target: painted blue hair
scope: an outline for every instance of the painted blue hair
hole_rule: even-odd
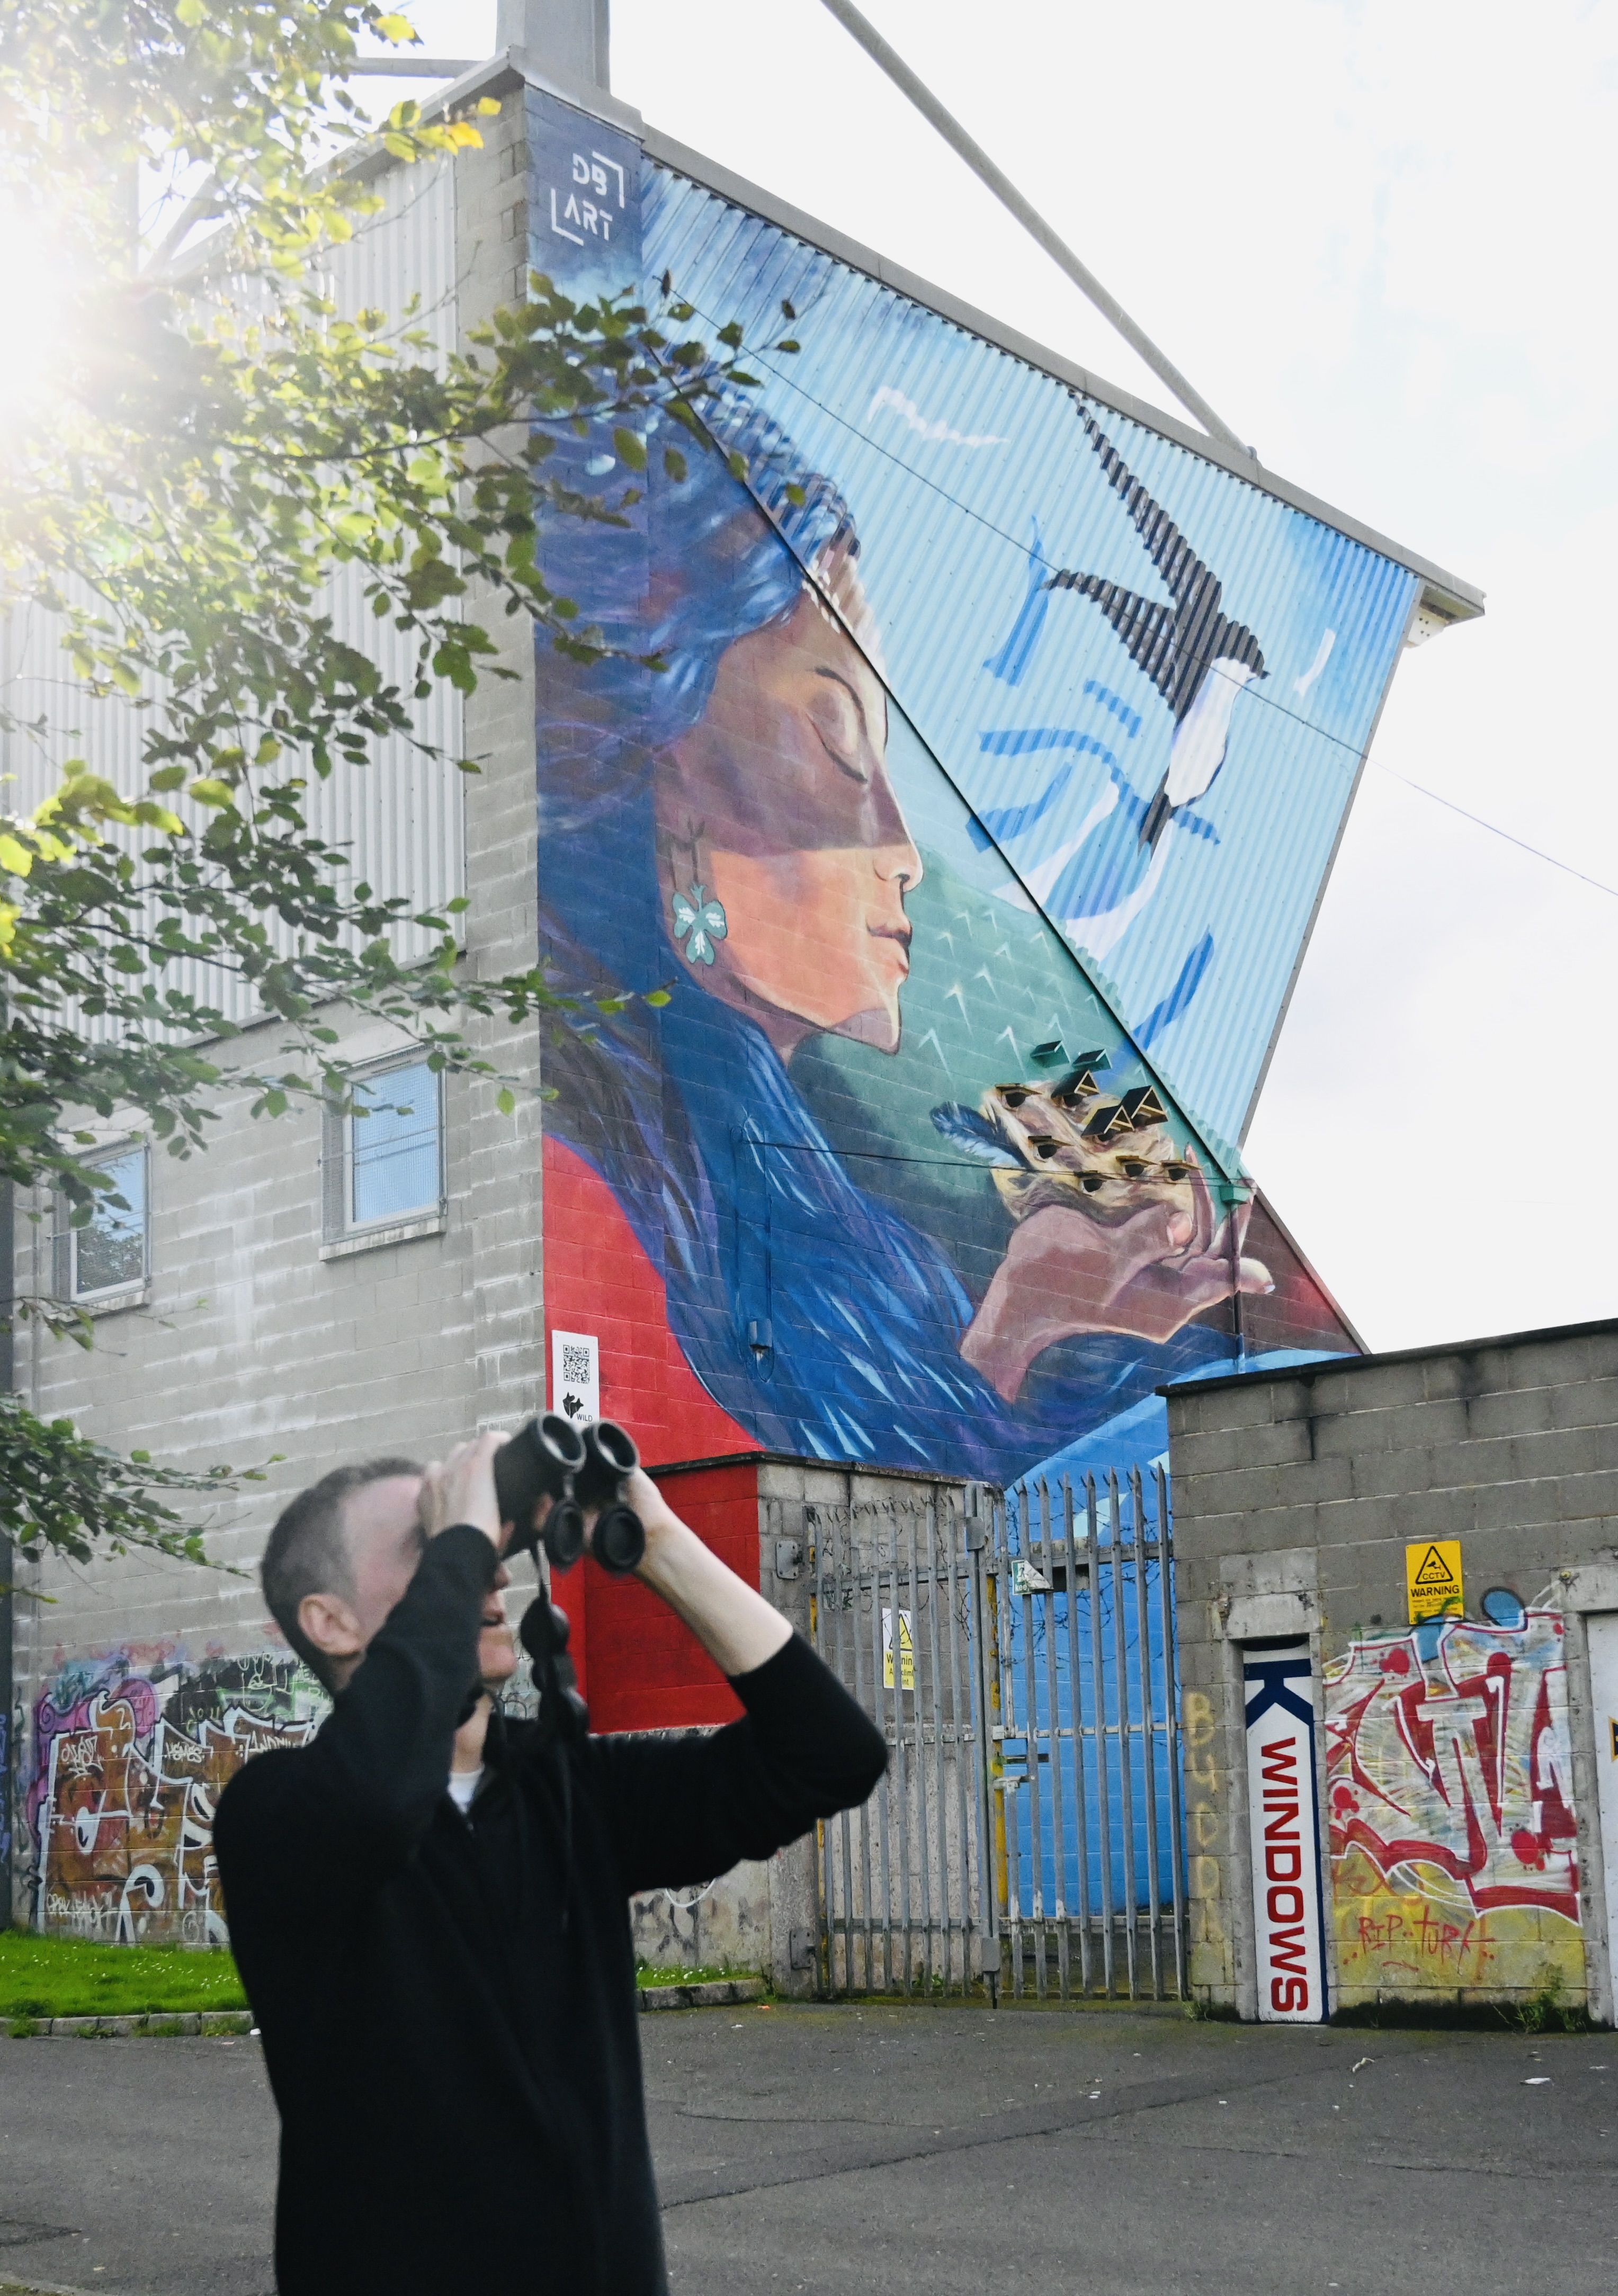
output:
[[[713,448],[687,447],[684,480],[663,465],[669,424],[648,437],[648,490],[622,527],[563,520],[546,541],[546,573],[620,653],[587,666],[543,649],[538,657],[541,928],[552,982],[579,1003],[545,1057],[556,1132],[607,1181],[665,1285],[669,1324],[706,1390],[764,1446],[800,1455],[1006,1479],[1218,1348],[1212,1333],[1189,1332],[1162,1351],[1107,1333],[1086,1341],[1082,1359],[1038,1365],[1017,1406],[1008,1406],[960,1356],[973,1305],[942,1246],[857,1185],[762,1032],[692,976],[668,933],[668,886],[660,881],[652,774],[656,756],[700,722],[727,647],[794,611],[817,555],[834,542],[852,556],[858,542],[847,503],[762,411],[733,397],[709,405]],[[596,434],[558,449],[554,475],[620,500],[622,481]],[[596,999],[667,988],[669,1004],[598,1015]],[[746,458],[746,485],[728,465],[734,454]]]
[[[617,804],[643,779],[647,759],[697,725],[706,709],[721,657],[734,642],[793,611],[817,557],[834,542],[856,555],[858,543],[849,506],[833,482],[804,466],[788,436],[767,414],[733,391],[701,403],[710,445],[700,444],[668,417],[655,416],[648,434],[645,493],[619,526],[570,518],[552,529],[541,548],[546,575],[577,605],[579,628],[594,628],[615,652],[588,666],[555,657],[544,673],[541,797],[553,827],[579,826]],[[614,460],[595,429],[584,440],[565,434],[545,468],[563,485],[616,504],[635,476]],[[686,471],[674,477],[664,458],[671,452]],[[730,466],[735,455],[746,465],[744,482]],[[647,668],[641,656],[661,657],[664,668]]]

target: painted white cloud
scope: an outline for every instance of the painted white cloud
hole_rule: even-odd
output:
[[[987,448],[1007,443],[1003,437],[987,434],[967,434],[957,431],[943,420],[929,420],[906,394],[893,386],[883,385],[875,392],[867,411],[867,422],[886,408],[899,414],[910,430],[931,442],[947,444],[967,449]]]

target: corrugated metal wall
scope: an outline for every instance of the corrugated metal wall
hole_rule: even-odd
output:
[[[1154,850],[1137,832],[1167,767],[1176,724],[1170,704],[1093,599],[1040,586],[1058,569],[1094,575],[1163,607],[1170,590],[1064,384],[665,168],[646,165],[644,277],[668,273],[711,327],[737,317],[764,347],[783,331],[782,299],[794,306],[798,356],[752,353],[765,408],[793,437],[806,469],[832,477],[852,507],[891,692],[973,805],[996,831],[1017,876],[1061,928],[1187,1107],[1220,1139],[1240,1139],[1418,585],[1411,572],[1101,404],[1085,411],[1223,586],[1219,611],[1255,634],[1267,674],[1234,701],[1226,769]]]
[[[314,832],[352,853],[354,879],[426,908],[459,896],[464,882],[464,780],[452,765],[423,757],[406,738],[378,741],[365,769],[341,765],[312,791],[309,811]],[[1,804],[7,812],[29,813],[54,788],[63,759],[82,755],[125,791],[139,789],[145,709],[119,701],[94,701],[78,691],[60,652],[60,627],[48,614],[29,608],[0,627],[0,666],[7,705],[20,721],[46,718],[52,729],[43,739],[19,733],[0,736],[6,783]],[[439,353],[454,345],[457,328],[454,168],[441,164],[392,168],[376,181],[384,207],[347,246],[333,250],[324,268],[326,284],[341,311],[382,308],[398,331],[420,327]],[[330,605],[338,629],[367,652],[390,681],[410,683],[411,644],[365,607],[360,569],[349,568],[333,585]],[[413,714],[418,738],[455,758],[464,742],[461,696],[439,682]],[[233,1021],[251,1018],[252,1004],[239,983],[210,968],[186,965],[168,972],[164,983],[218,1003]],[[427,936],[406,928],[397,944],[406,959],[427,952]],[[280,945],[291,947],[291,934],[275,925]]]

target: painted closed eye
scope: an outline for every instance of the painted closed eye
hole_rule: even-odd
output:
[[[808,716],[826,753],[842,772],[864,785],[870,777],[861,760],[865,728],[861,711],[850,690],[833,674],[819,672],[806,707]]]

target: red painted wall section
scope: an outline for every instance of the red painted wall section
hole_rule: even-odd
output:
[[[676,1512],[751,1586],[759,1584],[758,1444],[707,1393],[688,1366],[667,1324],[663,1282],[604,1182],[568,1146],[546,1137],[544,1145],[546,1318],[547,1328],[593,1333],[599,1339],[602,1412],[632,1431],[649,1466],[718,1456],[724,1465],[669,1475],[663,1488]],[[722,1675],[691,1634],[657,1598],[637,1582],[613,1579],[587,1561],[557,1582],[557,1596],[573,1625],[571,1647],[595,1731],[668,1728],[726,1722],[742,1711]]]
[[[626,1731],[724,1723],[737,1718],[743,1710],[719,1670],[689,1631],[657,1597],[636,1580],[612,1579],[588,1561],[579,1568],[585,1577],[590,1671],[587,1690],[592,1727],[598,1731]],[[663,1479],[662,1488],[677,1513],[744,1580],[756,1587],[759,1578],[758,1472],[751,1458]],[[579,1572],[563,1582],[563,1606]]]
[[[603,1414],[621,1423],[634,1436],[648,1465],[757,1451],[757,1441],[710,1398],[687,1364],[667,1323],[664,1283],[604,1181],[567,1145],[546,1136],[543,1147],[546,1321],[547,1328],[595,1334],[599,1340]]]

